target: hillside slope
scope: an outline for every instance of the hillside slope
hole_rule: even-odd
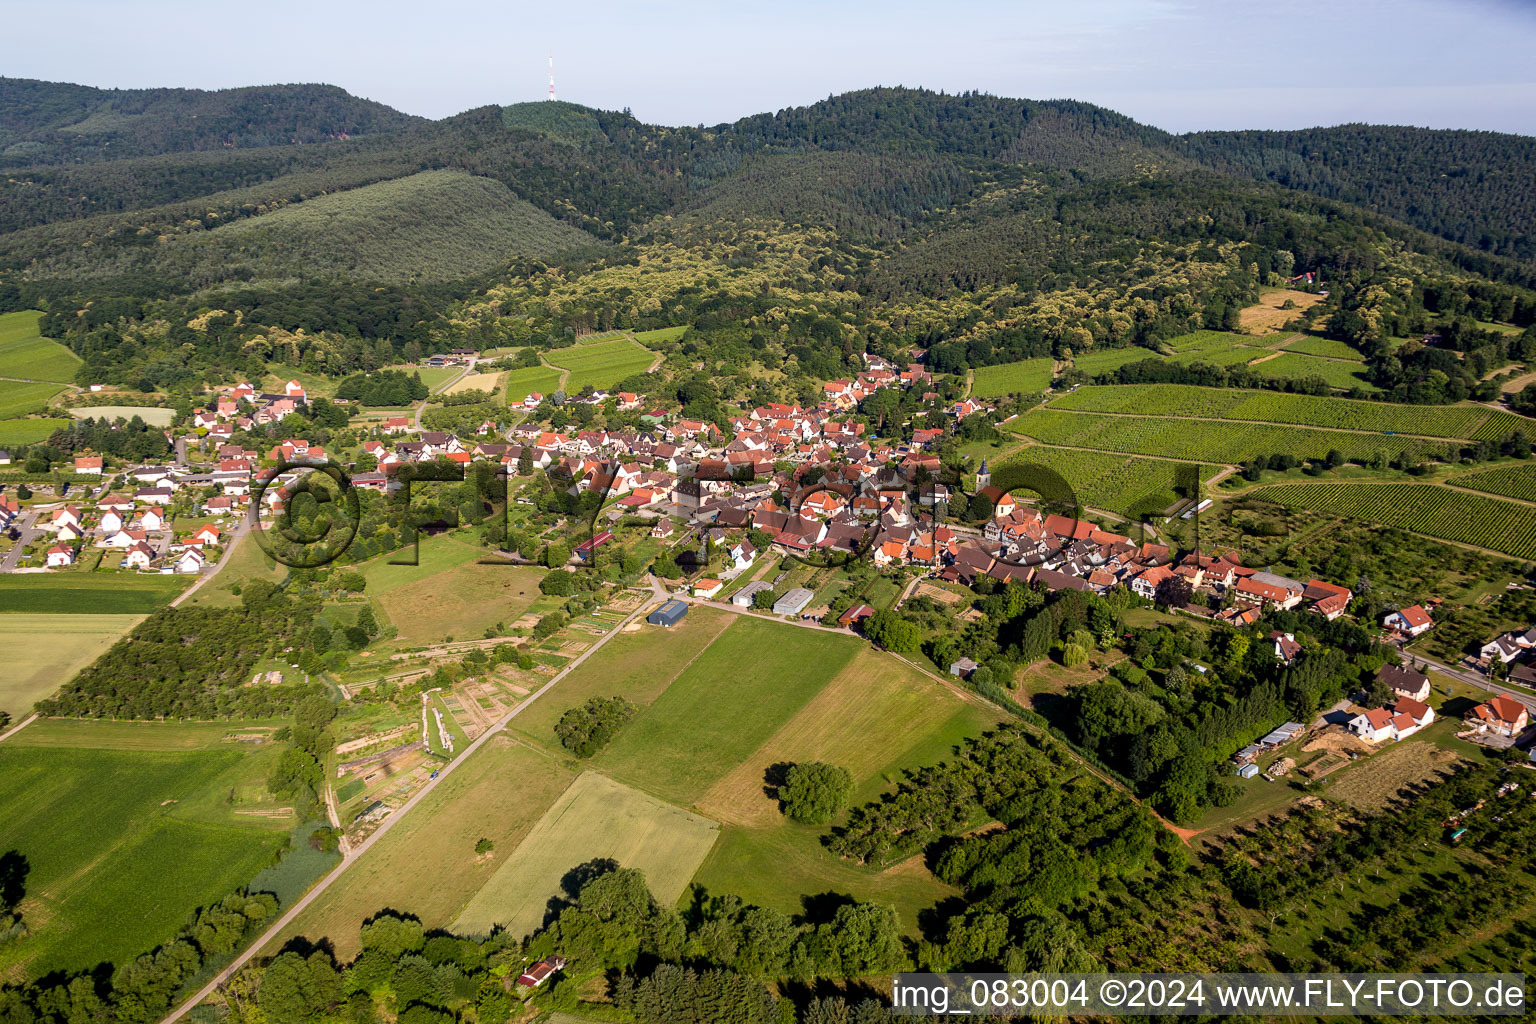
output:
[[[0,165],[12,167],[122,159],[174,152],[255,148],[300,143],[308,144],[400,128],[420,120],[378,103],[354,97],[338,87],[315,84],[262,86],[214,91],[183,89],[147,89],[111,90],[25,79],[0,78]]]
[[[1290,132],[1256,131],[1196,133],[1180,137],[1175,144],[1194,159],[1242,174],[1349,203],[1400,219],[1432,233],[1485,251],[1528,261],[1536,258],[1536,138],[1487,132],[1440,130],[1357,124]]]
[[[323,196],[207,230],[173,236],[158,245],[123,248],[107,259],[89,258],[93,271],[112,279],[139,275],[180,278],[191,289],[233,280],[338,278],[366,282],[448,281],[469,277],[524,259],[546,259],[558,253],[596,244],[596,239],[514,196],[502,183],[456,171],[425,172]],[[66,255],[38,268],[40,274],[71,272]]]

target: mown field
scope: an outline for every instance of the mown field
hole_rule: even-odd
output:
[[[537,366],[512,370],[507,373],[505,387],[505,394],[508,404],[513,405],[520,404],[531,392],[547,396],[559,388],[561,371],[549,366]]]
[[[35,418],[33,419],[18,419],[0,420],[0,444],[7,447],[35,443],[45,440],[55,431],[70,424],[70,419],[48,418]]]
[[[251,794],[251,807],[260,807],[261,782],[277,744],[250,747],[221,741],[228,725],[215,738],[201,732],[197,749],[186,749],[178,726],[160,726],[174,750],[116,749],[112,732],[91,733],[93,723],[60,723],[76,732],[77,745],[49,745],[50,735],[25,730],[0,748],[0,821],[5,821],[3,846],[26,856],[29,868],[20,910],[31,933],[25,941],[0,948],[0,973],[16,981],[56,970],[81,972],[103,961],[121,962],[171,938],[192,910],[244,885],[273,858],[293,821],[236,815],[232,800]]]
[[[972,396],[979,398],[994,398],[1017,393],[1041,392],[1051,383],[1053,361],[1049,358],[1039,358],[976,368],[973,372]]]
[[[72,615],[145,615],[165,605],[190,584],[186,577],[128,574],[87,573],[83,572],[0,575],[0,612],[53,613]]]
[[[16,722],[30,714],[35,703],[50,696],[143,619],[144,614],[100,614],[34,613],[17,611],[0,614],[0,636],[4,636],[5,664],[0,674],[0,711],[8,712]]]
[[[1298,457],[1320,459],[1336,448],[1347,458],[1368,458],[1379,450],[1393,456],[1406,451],[1418,458],[1440,457],[1454,448],[1449,442],[1400,436],[1300,428],[1275,424],[1218,422],[1155,416],[1104,415],[1063,411],[1054,402],[1051,407],[1033,410],[1009,422],[1008,429],[1048,444],[1157,456],[1172,459],[1233,464],[1274,453],[1288,453]]]
[[[1209,418],[1409,434],[1473,440],[1498,439],[1517,429],[1536,437],[1536,420],[1470,403],[1448,406],[1405,405],[1330,397],[1169,384],[1126,386],[1087,386],[1053,400],[1051,408],[1059,410]]]
[[[1168,508],[1177,498],[1173,489],[1178,466],[1187,464],[1167,460],[1038,445],[1031,445],[997,463],[999,467],[1020,462],[1042,465],[1060,474],[1072,488],[1083,506],[1124,514],[1135,508]],[[1217,472],[1215,466],[1203,467],[1203,477]]]
[[[571,894],[562,881],[575,869],[602,859],[643,871],[652,894],[665,906],[677,903],[715,839],[719,828],[714,822],[617,782],[595,771],[584,772],[543,816],[450,927],[455,934],[485,936],[499,925],[518,938],[542,926],[551,903]]]
[[[71,382],[82,360],[62,344],[42,337],[38,332],[40,313],[35,310],[0,314],[0,377],[7,377],[64,383]]]
[[[597,389],[607,389],[626,377],[646,370],[656,358],[656,354],[623,337],[618,340],[578,345],[545,353],[545,360],[552,366],[571,371],[564,388],[569,395],[579,394],[588,384]]]
[[[1283,505],[1366,520],[1447,540],[1495,550],[1519,558],[1536,558],[1536,517],[1529,506],[1492,497],[1481,497],[1434,484],[1284,484],[1256,489],[1251,496]]]
[[[788,720],[849,662],[862,643],[858,640],[741,616],[714,643],[701,653],[648,708],[633,720],[593,762],[603,772],[685,806],[693,803],[749,752],[760,746],[782,723]]]
[[[68,414],[77,419],[105,419],[112,421],[119,418],[130,420],[136,416],[148,424],[161,427],[169,427],[175,420],[175,410],[170,408],[147,406],[92,406],[71,408]]]
[[[64,389],[61,385],[50,383],[33,383],[9,380],[0,380],[0,418],[14,418],[42,412],[46,409],[47,401]]]
[[[398,585],[376,596],[377,604],[398,631],[397,642],[409,646],[451,638],[462,640],[478,638],[489,628],[499,623],[508,628],[541,596],[537,586],[545,570],[518,566],[483,565],[471,560],[442,570],[419,581]]]
[[[1527,462],[1499,466],[1451,477],[1449,481],[1457,486],[1507,497],[1536,502],[1536,462]]]
[[[447,928],[511,855],[535,824],[578,774],[558,760],[504,737],[497,737],[457,768],[335,884],[328,889],[265,951],[273,954],[293,936],[332,941],[339,957],[350,959],[358,952],[358,930],[362,923],[386,907],[417,915],[428,928]],[[474,849],[481,837],[493,841],[491,853],[478,856]]]

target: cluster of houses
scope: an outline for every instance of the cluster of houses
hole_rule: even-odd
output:
[[[1395,699],[1387,705],[1367,709],[1355,715],[1347,724],[1348,731],[1365,742],[1372,744],[1405,739],[1433,722],[1436,715],[1427,703],[1431,688],[1428,676],[1410,667],[1399,665],[1384,665],[1378,671],[1377,676],[1391,691]]]
[[[1496,665],[1504,666],[1510,681],[1536,689],[1536,625],[1522,632],[1514,631],[1496,638],[1483,646],[1474,664],[1486,673]]]
[[[218,390],[212,407],[200,407],[193,410],[193,427],[207,432],[206,436],[217,442],[231,438],[236,430],[249,430],[254,426],[280,422],[283,418],[296,412],[308,402],[306,389],[296,380],[290,380],[284,386],[281,394],[258,392],[248,381]]]
[[[52,510],[38,527],[49,534],[53,542],[45,552],[45,565],[51,569],[73,565],[85,545],[123,551],[122,567],[144,571],[155,569],[184,573],[197,573],[214,557],[211,553],[223,543],[223,532],[214,524],[206,524],[184,540],[175,541],[165,507],[175,491],[168,477],[155,480],[156,486],[141,488],[132,495],[108,494],[83,507],[72,503]]]

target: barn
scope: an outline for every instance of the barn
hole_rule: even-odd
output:
[[[672,599],[662,605],[650,614],[647,618],[647,623],[668,627],[675,625],[683,619],[689,609],[686,603],[677,599]]]

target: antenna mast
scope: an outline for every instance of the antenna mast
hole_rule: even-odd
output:
[[[551,52],[548,59],[549,78],[548,87],[548,100],[552,101],[556,100],[556,94],[554,73],[553,66],[553,57]]]

